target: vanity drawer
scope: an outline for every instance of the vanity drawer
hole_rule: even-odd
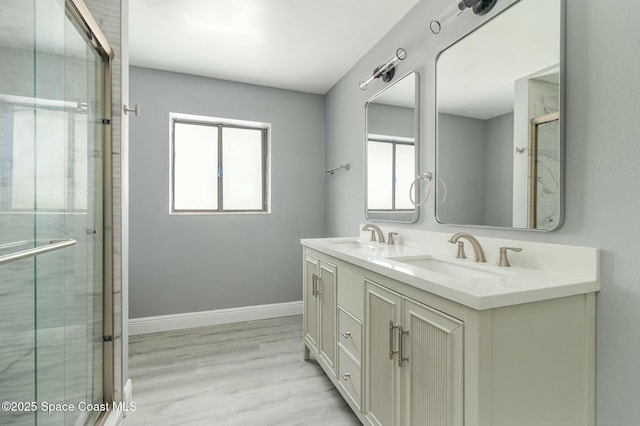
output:
[[[341,387],[348,395],[352,400],[359,410],[361,408],[361,396],[362,392],[361,369],[357,362],[353,360],[342,345],[338,345],[338,374],[337,378]]]
[[[361,362],[362,346],[362,326],[360,322],[341,307],[338,307],[338,342],[359,362]]]
[[[341,265],[339,269],[337,291],[337,304],[343,307],[353,315],[360,321],[362,321],[364,314],[364,293],[365,279],[360,275]]]

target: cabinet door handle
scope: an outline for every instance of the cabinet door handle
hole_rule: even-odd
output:
[[[316,297],[322,294],[322,293],[320,290],[320,282],[322,278],[320,275],[316,275]]]
[[[312,274],[312,296],[316,296],[316,273]]]
[[[351,374],[347,372],[348,373],[340,373],[341,378],[345,381],[348,381],[350,378]]]
[[[410,358],[404,356],[404,352],[403,337],[409,334],[409,330],[404,330],[404,329],[401,325],[397,327],[399,331],[398,344],[399,348],[398,349],[398,367],[402,367],[404,361],[408,361],[409,359]]]
[[[347,331],[348,332],[344,332],[340,330],[339,331],[339,332],[345,339],[350,337],[351,335],[351,333]]]
[[[316,297],[318,293],[317,288],[317,283],[318,277],[315,273],[313,274],[312,275],[312,296]]]
[[[389,323],[388,329],[389,335],[388,355],[390,360],[393,360],[394,354],[398,353],[394,349],[394,330],[399,327],[391,320]]]

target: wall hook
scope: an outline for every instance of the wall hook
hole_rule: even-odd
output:
[[[134,108],[129,108],[125,103],[123,106],[123,110],[125,114],[128,114],[129,112],[133,112],[135,116],[140,116],[140,107],[137,103]]]

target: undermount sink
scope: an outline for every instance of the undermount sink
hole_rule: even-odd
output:
[[[385,247],[378,243],[373,243],[357,240],[348,240],[346,241],[333,241],[332,243],[344,248],[357,249],[373,250]]]
[[[473,267],[441,260],[430,256],[419,256],[417,257],[404,257],[388,258],[391,260],[443,275],[453,278],[462,279],[475,279],[497,277],[504,275],[503,273],[479,269]]]

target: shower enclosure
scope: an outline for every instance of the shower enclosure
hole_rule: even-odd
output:
[[[0,425],[71,425],[94,424],[112,398],[113,354],[111,340],[112,319],[110,207],[110,169],[110,73],[111,49],[81,0],[22,0],[0,3],[0,400]]]

